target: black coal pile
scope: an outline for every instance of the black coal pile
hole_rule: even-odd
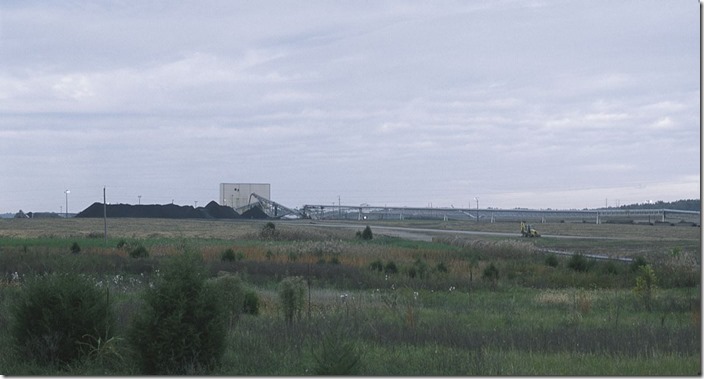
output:
[[[242,213],[241,217],[243,218],[252,219],[265,219],[269,218],[267,214],[263,211],[261,207],[257,206],[253,206],[253,207],[246,211]]]
[[[242,217],[230,207],[218,205],[216,202],[212,201],[204,207],[182,206],[172,204],[160,205],[143,205],[115,204],[107,205],[106,208],[107,217],[114,218],[166,218],[187,219],[191,218],[200,219],[233,219]],[[103,218],[103,204],[96,202],[75,216],[85,218]]]

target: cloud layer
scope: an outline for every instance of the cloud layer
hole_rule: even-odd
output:
[[[71,210],[79,210],[102,198],[102,187],[107,185],[110,202],[155,203],[203,204],[216,198],[220,182],[271,182],[273,199],[290,207],[336,202],[418,206],[468,206],[478,196],[482,206],[576,208],[603,206],[606,199],[625,203],[699,197],[699,60],[697,4],[686,1],[660,2],[598,1],[466,1],[437,3],[397,1],[355,3],[335,2],[87,2],[5,2],[0,5],[0,62],[0,211],[57,210],[64,204],[64,189],[71,188]]]

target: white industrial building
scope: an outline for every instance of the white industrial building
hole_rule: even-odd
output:
[[[255,193],[260,196],[267,199],[271,199],[270,190],[270,184],[266,183],[220,183],[220,205],[229,206],[235,209],[245,206],[249,204],[251,194]],[[256,201],[256,198],[251,201]]]

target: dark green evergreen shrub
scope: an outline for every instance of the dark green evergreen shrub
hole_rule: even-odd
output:
[[[370,269],[374,271],[379,271],[379,272],[383,271],[384,267],[383,262],[380,260],[376,260],[370,264]]]
[[[613,275],[617,275],[621,273],[621,269],[616,263],[612,261],[609,261],[604,264],[603,269],[605,273]]]
[[[398,272],[397,266],[396,266],[395,262],[391,261],[389,261],[384,267],[384,272],[387,274],[394,274]]]
[[[234,250],[231,248],[229,248],[222,252],[221,256],[221,260],[223,261],[234,262],[236,258]]]
[[[276,237],[278,233],[277,233],[275,224],[272,222],[267,222],[262,228],[260,231],[260,238],[267,239],[272,239]]]
[[[483,276],[482,276],[484,279],[495,283],[497,280],[498,282],[499,275],[499,271],[497,267],[492,263],[490,263],[490,265],[485,268],[483,272]]]
[[[259,298],[256,292],[252,291],[247,291],[245,294],[243,308],[243,313],[253,315],[259,315]]]
[[[362,240],[369,240],[373,239],[373,234],[371,229],[370,226],[367,225],[360,235]]]
[[[78,243],[74,241],[71,246],[70,249],[72,254],[76,254],[80,253],[81,249]]]
[[[218,296],[229,321],[230,328],[238,318],[241,313],[243,308],[245,295],[241,278],[237,275],[232,275],[228,274],[216,277],[215,279],[208,280],[208,284],[212,286],[215,291],[218,291]]]
[[[149,256],[148,250],[143,246],[144,245],[139,244],[129,252],[129,256],[132,258],[145,258]]]
[[[575,254],[571,256],[568,262],[568,268],[578,272],[587,272],[589,268],[589,263],[585,257],[581,254]]]
[[[320,327],[321,334],[317,341],[317,343],[313,345],[312,354],[315,361],[314,374],[319,375],[331,376],[336,375],[353,375],[357,374],[358,368],[362,355],[362,351],[355,341],[355,337],[356,333],[352,329],[350,321],[340,317],[332,316],[327,319]]]
[[[446,273],[449,271],[444,262],[441,262],[436,265],[436,269],[437,271],[442,273]]]
[[[412,266],[408,269],[408,273],[409,277],[413,278],[417,277],[420,279],[425,279],[429,277],[430,271],[428,264],[424,260],[417,258]]]
[[[169,259],[154,287],[147,290],[144,295],[144,305],[135,316],[129,329],[128,338],[135,352],[143,374],[154,375],[185,375],[204,374],[211,370],[220,360],[225,349],[226,323],[225,313],[221,304],[220,291],[205,283],[206,275],[205,267],[200,256],[189,251]]]
[[[630,268],[632,272],[639,272],[641,266],[645,266],[648,264],[644,257],[640,256],[636,256],[633,260],[630,265]]]
[[[332,257],[330,261],[331,264],[340,264],[339,258],[335,256],[336,257]]]
[[[554,254],[548,254],[545,259],[545,263],[547,266],[554,267],[558,267],[559,263],[559,261],[556,255]]]
[[[279,286],[279,296],[281,308],[286,322],[291,323],[296,318],[300,318],[305,302],[305,282],[302,277],[288,277],[283,279]]]
[[[94,282],[76,274],[52,274],[29,280],[12,305],[11,310],[12,317],[11,332],[16,349],[23,358],[45,365],[71,363],[84,357],[90,352],[90,346],[99,338],[104,341],[111,338],[115,318],[106,292],[96,287]]]

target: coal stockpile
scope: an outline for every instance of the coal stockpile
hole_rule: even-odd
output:
[[[174,204],[158,205],[144,205],[112,204],[106,206],[107,217],[116,218],[166,218],[187,219],[191,218],[200,219],[229,219],[242,218],[232,208],[218,205],[216,202],[212,201],[205,207],[179,206]],[[96,202],[81,212],[76,215],[76,217],[89,218],[103,218],[103,204]]]
[[[262,208],[258,206],[255,206],[242,213],[241,217],[243,218],[252,219],[265,219],[269,218],[266,213],[262,210]]]

